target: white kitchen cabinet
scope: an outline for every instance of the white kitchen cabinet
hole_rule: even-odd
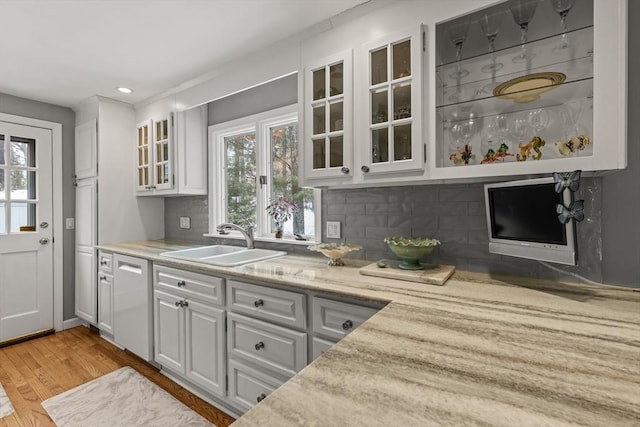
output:
[[[244,411],[249,409],[266,397],[269,393],[307,365],[308,357],[306,294],[233,280],[227,280],[227,354],[229,378],[229,398],[233,405]]]
[[[436,24],[433,74],[435,83],[429,102],[434,108],[428,157],[431,178],[444,179],[543,174],[575,170],[592,171],[626,168],[626,101],[627,95],[626,0],[598,1],[586,0],[576,2],[567,15],[568,30],[563,33],[559,15],[547,4],[540,2],[535,10],[524,39],[509,9],[515,2],[503,2]],[[483,19],[494,20],[498,33],[495,39],[494,50],[477,22]],[[452,36],[462,28],[467,30],[467,37],[462,42],[458,58]]]
[[[356,124],[366,131],[365,143],[359,147],[359,170],[364,181],[377,175],[403,172],[424,171],[423,110],[423,96],[422,92],[425,32],[422,26],[419,27],[387,35],[380,39],[366,44],[359,50],[359,54],[365,57],[362,63],[366,64],[366,68],[355,71],[361,83],[367,82],[365,87],[359,86],[360,92],[356,95],[364,98],[360,105],[365,106]]]
[[[160,363],[163,367],[207,391],[221,397],[226,395],[225,339],[224,279],[211,277],[161,266],[154,266],[154,331],[155,361]],[[221,307],[213,306],[222,303]]]
[[[356,305],[351,303],[336,301],[318,297],[314,297],[312,305],[313,305],[313,332],[335,340],[340,340],[376,313],[378,309]]]
[[[82,179],[97,176],[97,159],[98,155],[97,152],[98,148],[97,141],[97,119],[92,119],[84,123],[75,127],[75,179]]]
[[[97,242],[97,233],[96,223],[97,219],[95,213],[97,209],[97,181],[94,177],[77,181],[76,189],[75,254],[75,312],[78,317],[92,324],[96,324],[98,317],[96,277],[97,277],[96,252],[94,246]]]
[[[136,126],[136,141],[135,164],[136,181],[135,190],[138,196],[207,195],[207,176],[206,159],[207,141],[206,137],[207,119],[207,107],[205,105],[177,113],[172,111],[168,111],[141,122]]]
[[[114,333],[113,328],[113,300],[114,296],[113,279],[113,253],[100,250],[98,253],[98,315],[98,327],[102,333],[109,334],[112,338]]]
[[[301,146],[304,158],[304,179],[311,185],[321,185],[325,182],[333,182],[336,178],[352,180],[353,173],[353,51],[350,49],[343,52],[311,62],[304,67],[304,100],[303,104],[304,126],[304,138]]]
[[[114,254],[113,261],[114,276],[113,309],[113,325],[114,341],[118,344],[147,361],[151,361],[153,357],[153,321],[152,317],[153,309],[150,261],[145,259],[118,254]]]

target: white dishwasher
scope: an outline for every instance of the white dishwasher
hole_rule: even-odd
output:
[[[114,312],[113,316],[114,342],[147,361],[151,361],[153,357],[153,334],[152,291],[151,262],[147,260],[119,254],[114,254],[113,265],[114,279],[114,297],[113,304]]]

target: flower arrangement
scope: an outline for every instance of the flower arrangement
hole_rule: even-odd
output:
[[[294,214],[298,212],[298,207],[296,203],[289,200],[282,196],[272,198],[266,208],[267,213],[272,217],[276,225],[276,230],[281,231],[284,223],[291,218]]]

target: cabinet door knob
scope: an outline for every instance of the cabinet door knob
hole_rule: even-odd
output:
[[[367,173],[371,170],[370,169],[368,166],[364,165],[362,167],[361,165],[361,170],[363,173]]]
[[[254,305],[255,307],[259,307],[264,305],[264,301],[261,299],[257,299],[259,300],[254,301]]]
[[[104,275],[102,275],[98,278],[101,280],[105,280],[108,278]]]
[[[256,400],[257,400],[258,403],[265,399],[266,397],[267,396],[263,393],[259,395]]]
[[[182,301],[176,301],[175,304],[176,307],[182,307]]]
[[[108,261],[104,259],[100,261],[100,265],[104,266],[108,264]]]
[[[265,346],[263,342],[262,341],[255,344],[255,348],[257,352],[258,351],[264,348],[264,346]]]
[[[341,169],[341,173],[347,175],[345,174],[349,174],[350,170],[348,167],[342,167]]]
[[[178,287],[182,287],[186,286],[186,282],[184,281],[178,281],[177,284]]]
[[[184,307],[188,307],[189,305],[188,301],[187,300],[183,300],[182,303],[182,305],[180,306]]]
[[[350,320],[346,320],[342,325],[343,330],[347,331],[353,328],[353,322]]]

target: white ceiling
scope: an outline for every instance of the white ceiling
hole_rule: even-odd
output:
[[[196,78],[225,63],[290,36],[368,0],[0,0],[0,92],[59,105],[71,107],[95,94],[134,104]],[[121,95],[115,89],[118,85],[135,89],[132,95]]]

